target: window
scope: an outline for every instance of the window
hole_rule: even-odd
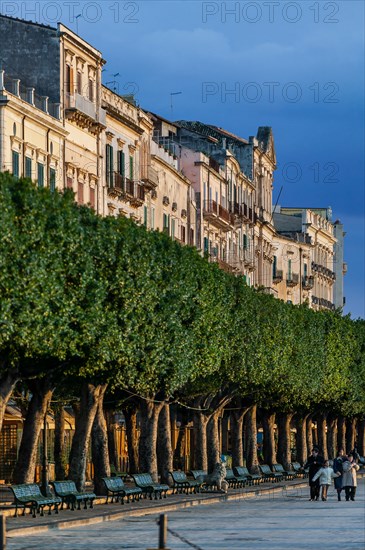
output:
[[[125,176],[125,155],[123,151],[119,149],[118,154],[118,173],[122,176],[123,180]]]
[[[14,176],[14,177],[18,178],[19,176],[19,153],[15,151],[12,151],[12,172]]]
[[[169,235],[170,233],[170,216],[166,214],[163,214],[163,232],[164,232]]]
[[[191,227],[190,232],[190,243],[191,245],[195,245],[195,238],[194,231]]]
[[[53,192],[55,191],[56,187],[56,173],[55,169],[51,168],[50,167],[49,179],[49,183],[50,191]]]
[[[207,237],[204,237],[204,253],[209,253],[209,241]]]
[[[307,277],[308,273],[308,267],[307,263],[304,263],[304,277]]]
[[[130,156],[129,159],[129,178],[132,180],[134,180],[134,160],[132,156]]]
[[[114,165],[113,156],[113,147],[107,143],[106,148],[106,180],[108,187],[113,187],[113,163]]]
[[[44,166],[43,164],[38,162],[37,165],[37,175],[38,187],[44,187]]]
[[[290,280],[292,279],[292,260],[288,260],[288,270],[287,279]]]
[[[93,209],[95,209],[95,190],[94,188],[90,188],[90,204]]]
[[[84,202],[84,186],[83,182],[78,181],[78,192],[77,199],[79,204],[83,204]]]
[[[171,237],[174,238],[175,238],[175,221],[174,217],[171,221]]]
[[[185,226],[181,226],[181,240],[184,244],[186,241],[186,230]]]
[[[78,71],[77,74],[77,90],[78,94],[82,95],[82,75],[80,71]]]
[[[70,66],[68,65],[66,65],[66,92],[71,95],[73,86],[72,81],[72,70]]]
[[[243,234],[243,247],[246,251],[248,247],[248,239],[246,234]]]
[[[143,212],[144,216],[144,220],[143,223],[146,228],[147,226],[147,206],[144,206],[144,210]]]
[[[93,102],[94,100],[94,84],[92,80],[90,79],[89,78],[88,85],[88,90],[89,100]]]
[[[26,157],[25,160],[25,177],[28,178],[32,179],[32,160],[30,157]]]
[[[73,181],[72,177],[69,177],[68,175],[66,182],[67,188],[72,189],[73,187]]]
[[[277,258],[275,255],[273,258],[273,277],[276,277],[277,267]]]

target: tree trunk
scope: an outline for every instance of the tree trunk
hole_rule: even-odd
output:
[[[212,473],[214,469],[216,464],[220,462],[220,444],[219,423],[219,419],[222,413],[222,409],[217,409],[211,416],[208,422],[207,427],[207,448],[208,468],[208,472]]]
[[[245,416],[244,428],[245,444],[245,451],[246,463],[249,470],[253,473],[258,473],[259,471],[258,465],[257,448],[257,425],[256,421],[257,407],[258,406],[254,405],[250,407]]]
[[[297,428],[296,437],[296,459],[302,466],[306,462],[308,454],[307,443],[307,421],[308,415],[303,417],[299,415],[296,420],[296,430]]]
[[[356,429],[357,419],[355,418],[348,418],[346,424],[346,447],[348,452],[354,451],[353,450],[355,446],[356,436]]]
[[[187,419],[183,417],[179,428],[177,440],[176,445],[173,456],[173,465],[174,469],[181,470],[185,470],[185,455],[186,439],[187,435],[186,433],[187,423],[188,423]]]
[[[358,421],[358,432],[357,449],[360,456],[363,457],[365,456],[365,419],[362,419]]]
[[[328,458],[327,444],[326,427],[326,414],[318,414],[317,417],[317,429],[318,445],[320,453],[324,458],[326,461]]]
[[[346,452],[347,452],[346,445],[346,422],[344,417],[341,415],[338,419],[338,423],[337,425],[338,427],[337,444],[338,449],[342,449]]]
[[[108,447],[108,438],[106,421],[103,409],[103,402],[107,386],[105,384],[99,394],[97,410],[92,427],[92,457],[94,469],[94,492],[98,495],[106,495],[106,490],[102,480],[103,477],[110,477],[110,465]]]
[[[230,420],[231,422],[231,435],[232,457],[232,467],[243,466],[244,462],[243,441],[243,423],[245,415],[248,409],[247,408],[231,412]]]
[[[71,449],[69,463],[70,464],[68,478],[74,481],[79,491],[83,491],[85,486],[86,476],[87,455],[91,432],[99,401],[100,393],[105,391],[105,386],[95,386],[85,382],[82,386],[79,412],[76,416],[75,422],[76,426]]]
[[[50,377],[45,377],[39,380],[31,380],[27,382],[32,394],[23,428],[23,432],[16,465],[14,473],[14,480],[16,484],[30,483],[34,482],[38,443],[39,437],[53,392],[53,384]]]
[[[54,437],[54,448],[55,468],[55,472],[56,480],[66,480],[66,474],[67,458],[65,452],[65,411],[63,405],[58,405],[53,407],[54,415],[55,426]]]
[[[262,413],[263,440],[263,453],[264,463],[270,465],[270,467],[277,462],[276,455],[275,443],[274,432],[275,418],[275,414],[265,410],[263,410]]]
[[[118,455],[116,440],[115,435],[115,428],[114,417],[115,413],[113,409],[108,409],[104,411],[107,428],[108,449],[110,465],[114,467],[116,472],[119,470]]]
[[[132,473],[137,473],[139,470],[139,457],[138,453],[139,441],[139,437],[137,429],[137,415],[138,407],[136,404],[132,407],[130,406],[123,409],[123,413],[125,418],[126,424],[126,431],[128,450],[129,472]]]
[[[158,443],[157,448],[158,470],[162,483],[170,485],[170,479],[169,472],[173,470],[173,456],[171,438],[170,404],[165,403],[160,413],[158,421]]]
[[[277,415],[278,437],[278,447],[277,458],[280,464],[282,464],[286,470],[291,470],[291,436],[290,425],[293,414],[291,413],[280,413]]]
[[[161,402],[155,403],[155,402],[142,399],[140,408],[141,414],[141,430],[139,444],[139,472],[149,472],[155,481],[157,481],[158,470],[157,463],[157,451],[156,447],[157,441],[157,432],[159,415],[165,403]]]
[[[313,439],[312,416],[308,416],[306,423],[307,437],[307,449],[308,457],[311,452],[313,448]]]
[[[9,371],[0,377],[0,434],[2,430],[3,421],[7,404],[16,384],[19,379],[18,373],[15,371]],[[3,368],[3,364],[1,367]]]
[[[193,418],[194,448],[194,468],[201,470],[208,470],[207,449],[207,424],[210,416],[206,416],[203,412],[199,412],[195,411]]]
[[[333,460],[337,455],[337,418],[331,415],[327,416],[327,443],[328,457]]]

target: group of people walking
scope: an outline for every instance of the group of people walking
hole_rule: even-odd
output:
[[[330,468],[329,461],[324,459],[319,453],[319,449],[315,446],[304,467],[309,469],[310,501],[319,500],[321,488],[321,497],[323,501],[327,500],[328,489],[334,478],[334,483],[338,498],[338,501],[341,501],[341,493],[344,488],[346,501],[355,500],[356,489],[357,485],[357,470],[360,470],[353,452],[345,456],[344,449],[339,449],[336,457],[333,462],[333,467]]]

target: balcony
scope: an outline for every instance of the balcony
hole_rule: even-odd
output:
[[[310,290],[313,288],[314,284],[314,277],[312,276],[303,276],[302,281],[302,289],[305,290]]]
[[[286,283],[287,286],[289,287],[293,287],[299,284],[299,275],[297,274],[287,274]]]
[[[276,269],[273,273],[273,282],[274,284],[278,284],[278,283],[282,282],[283,278],[283,271],[281,270]]]
[[[139,181],[135,181],[128,178],[126,178],[125,183],[125,195],[131,206],[135,207],[139,207],[144,203],[145,197],[145,191],[143,185]]]
[[[321,306],[323,308],[328,309],[333,311],[336,309],[335,304],[326,299],[317,297],[318,296],[312,296],[312,302],[313,304]]]
[[[335,272],[324,266],[315,262],[312,262],[312,271],[316,272],[322,275],[328,279],[333,281],[337,278]]]
[[[215,256],[211,256],[210,255],[209,260],[211,263],[215,263],[217,264],[219,268],[228,273],[233,273],[236,271],[235,270],[234,266],[227,262]]]
[[[155,169],[150,166],[147,166],[147,170],[144,171],[146,172],[141,179],[143,185],[146,190],[150,190],[155,189],[158,185],[159,182],[158,173]]]
[[[228,212],[228,210],[223,207],[216,202],[212,200],[208,201],[204,201],[203,212],[203,216],[205,220],[209,221],[213,225],[219,229],[225,231],[229,231],[233,228],[234,224],[234,216]]]

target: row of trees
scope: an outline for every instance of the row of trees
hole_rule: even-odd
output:
[[[321,415],[323,430],[328,416],[363,420],[365,409],[365,325],[363,320],[354,321],[337,313],[310,310],[307,306],[292,306],[248,287],[241,278],[225,273],[201,257],[196,249],[179,245],[160,232],[149,232],[124,218],[99,218],[91,208],[76,206],[72,192],[59,193],[37,188],[29,180],[17,180],[8,174],[0,174],[0,428],[7,402],[14,391],[23,397],[28,390],[30,396],[15,475],[18,482],[29,482],[34,476],[37,444],[44,416],[51,402],[72,402],[76,412],[76,427],[69,459],[69,477],[82,486],[84,482],[87,450],[91,436],[96,481],[109,473],[108,443],[103,404],[105,396],[124,412],[126,418],[131,469],[165,474],[171,468],[170,405],[179,403],[193,414],[195,445],[195,465],[200,468],[211,467],[219,457],[218,420],[224,410],[230,407],[234,457],[236,465],[243,461],[242,424],[246,417],[246,457],[251,465],[255,465],[256,433],[256,406],[260,408],[266,426],[273,428],[275,412],[280,435],[279,450],[283,459],[290,454],[290,421],[294,413],[306,424],[309,414]],[[140,418],[140,436],[137,442],[135,428],[137,411]],[[62,418],[62,405],[55,410]],[[62,451],[62,429],[58,443]]]

